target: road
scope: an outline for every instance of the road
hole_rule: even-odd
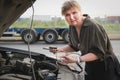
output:
[[[45,47],[48,48],[49,46],[53,46],[60,47],[65,45],[65,43],[61,41],[59,41],[55,44],[47,44],[43,41],[40,41],[34,44],[30,44],[30,50],[36,52],[40,52],[38,53],[44,54],[51,57],[54,57],[54,54],[51,53],[47,50],[42,49]],[[25,50],[28,50],[28,44],[27,46],[24,42],[20,41],[0,41],[0,46],[13,48]],[[111,41],[113,48],[113,49],[119,60],[120,62],[120,40],[111,40]]]

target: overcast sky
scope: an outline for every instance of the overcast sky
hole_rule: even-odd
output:
[[[90,15],[92,18],[96,17],[100,16],[98,17],[111,16],[120,16],[120,8],[119,10],[120,6],[120,0],[77,0],[81,6],[82,8],[82,12]],[[34,7],[35,13],[33,14],[38,15],[48,15],[57,16],[61,16],[61,9],[62,3],[66,0],[36,0],[35,4],[34,2]],[[32,13],[32,8],[30,8],[20,17],[30,17]]]

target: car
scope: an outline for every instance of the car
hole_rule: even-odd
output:
[[[68,78],[72,77],[70,76],[69,75],[67,79],[64,78],[66,77],[65,75],[61,77],[60,75],[62,70],[61,71],[60,66],[64,67],[64,68],[69,70],[71,72],[78,74],[82,72],[83,71],[82,67],[78,64],[77,65],[79,66],[80,70],[75,70],[69,67],[68,65],[60,63],[62,62],[61,59],[57,60],[59,59],[52,58],[41,53],[33,52],[25,50],[16,49],[7,47],[0,47],[0,80],[60,80],[58,79],[65,80],[71,80]],[[0,0],[0,37],[2,36],[4,31],[10,27],[10,25],[12,25],[27,9],[33,5],[36,0]]]

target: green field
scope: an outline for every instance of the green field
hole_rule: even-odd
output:
[[[118,24],[117,22],[116,24],[108,23],[109,24],[104,24],[104,27],[108,34],[119,34],[120,32],[120,23]]]
[[[36,28],[57,28],[60,27],[58,28],[64,27],[62,28],[67,27],[68,27],[68,24],[64,21],[66,20],[60,20],[54,21],[56,20],[48,21],[44,21],[34,20],[33,22],[33,26],[31,27]],[[23,20],[17,20],[12,26],[12,27],[17,28],[29,28],[30,26],[30,19],[27,19]]]
[[[34,20],[33,22],[33,26],[31,27],[36,28],[64,28],[68,27],[68,25],[65,20],[59,20],[45,21],[44,22],[42,21]],[[120,34],[120,23],[114,23],[106,22],[102,22],[98,21],[99,23],[103,25],[105,29],[108,34]],[[30,26],[30,19],[25,19],[21,20],[17,20],[12,26],[12,27],[19,28],[29,28]]]

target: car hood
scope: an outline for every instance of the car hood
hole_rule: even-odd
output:
[[[37,0],[0,0],[0,37],[1,37],[4,31],[9,27],[10,27],[10,25],[14,23],[27,9],[32,6],[32,4]]]

